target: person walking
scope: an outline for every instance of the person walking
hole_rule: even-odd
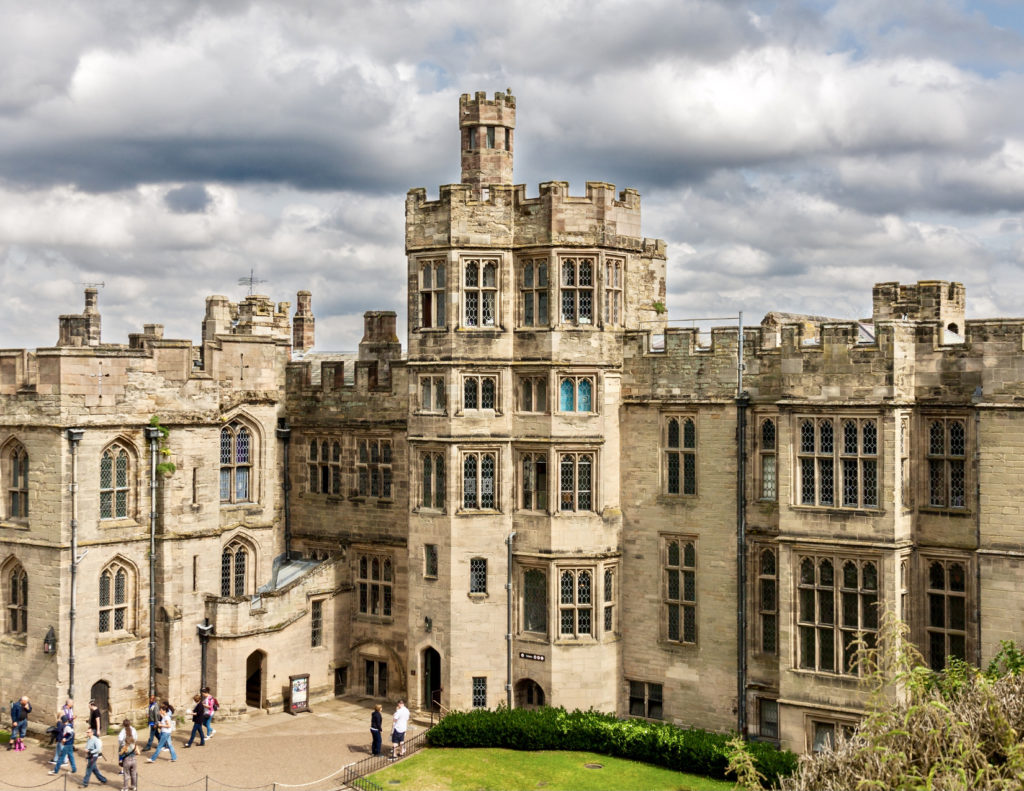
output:
[[[214,696],[213,696],[209,687],[204,687],[201,692],[206,710],[206,717],[204,723],[206,731],[206,739],[210,739],[215,732],[212,726],[213,717],[216,711],[219,707],[219,704]]]
[[[138,782],[137,763],[138,747],[134,735],[128,735],[123,743],[119,748],[119,760],[122,764],[123,774],[122,787],[123,791],[137,791]]]
[[[122,728],[118,734],[118,754],[119,774],[123,774],[124,770],[121,764],[120,753],[122,747],[129,737],[135,742],[137,742],[137,731],[131,724],[130,720],[126,718],[122,721]]]
[[[11,706],[11,718],[12,722],[11,737],[8,746],[8,750],[25,751],[24,740],[27,729],[28,714],[33,710],[28,696],[23,696]]]
[[[172,762],[177,760],[176,752],[171,741],[171,734],[174,728],[173,715],[173,709],[167,700],[160,705],[158,726],[160,735],[156,750],[153,755],[147,762],[154,763],[164,747],[168,748],[170,752]]]
[[[400,748],[400,755],[405,756],[406,752],[405,743],[405,739],[410,713],[406,707],[403,699],[400,699],[397,703],[396,709],[393,718],[392,741],[392,759],[396,759]]]
[[[378,757],[381,753],[382,741],[382,708],[381,704],[376,704],[371,715],[371,723],[370,728],[372,740],[371,754]]]
[[[152,749],[154,742],[159,740],[159,731],[158,727],[159,717],[159,705],[157,701],[157,696],[153,693],[150,697],[147,709],[147,717],[149,729],[149,737],[147,743],[143,749],[145,751]]]
[[[60,735],[62,731],[63,722],[64,718],[73,728],[75,716],[74,711],[74,702],[72,698],[67,698],[58,716],[58,720],[56,738],[56,744],[54,758],[51,762],[56,765],[59,757],[61,747],[60,740]]]
[[[102,741],[98,734],[92,727],[87,730],[88,737],[86,745],[87,767],[83,778],[82,787],[88,787],[90,776],[94,774],[101,783],[106,784],[107,780],[98,769],[98,761],[102,753]]]
[[[66,714],[62,714],[61,719],[61,728],[58,737],[57,756],[54,768],[48,774],[57,775],[65,758],[68,758],[71,772],[76,774],[77,768],[73,750],[74,740],[74,729]]]
[[[89,700],[88,728],[93,730],[96,735],[102,734],[102,712],[99,708],[95,700]]]
[[[184,747],[189,749],[198,733],[200,740],[200,746],[205,746],[205,742],[204,727],[206,719],[206,709],[202,694],[196,694],[193,699],[195,704],[192,713],[192,717],[193,725],[190,736]]]

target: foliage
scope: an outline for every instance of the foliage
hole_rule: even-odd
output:
[[[591,751],[635,760],[714,778],[724,778],[728,765],[727,749],[728,735],[696,729],[682,729],[670,724],[636,719],[620,720],[613,715],[592,711],[567,711],[561,708],[511,709],[501,707],[495,710],[476,709],[468,712],[452,712],[427,733],[431,747],[506,747],[519,750],[564,750]],[[751,743],[748,748],[757,769],[772,784],[796,769],[796,756],[765,743]]]
[[[876,649],[862,645],[857,655],[870,696],[865,719],[848,739],[840,739],[833,749],[801,759],[798,772],[782,782],[785,789],[956,789],[971,787],[994,789],[1020,788],[1024,782],[1024,748],[1018,734],[1024,731],[1024,654],[1008,641],[984,672],[964,662],[950,658],[946,669],[937,673],[925,667],[921,655],[907,639],[908,628],[890,612],[883,616]]]
[[[656,314],[661,315],[666,313],[667,309],[664,303],[660,301],[655,301],[657,302],[652,303],[652,307],[656,313]]]
[[[166,459],[156,465],[156,472],[160,475],[172,475],[176,470],[176,464],[168,459],[172,452],[168,446],[168,439],[170,432],[168,428],[162,425],[158,415],[154,415],[150,417],[149,425],[158,429],[160,435],[159,448],[160,455]]]
[[[726,753],[728,760],[726,771],[727,775],[735,775],[737,779],[736,789],[760,789],[765,778],[763,774],[758,770],[756,762],[746,742],[737,735],[726,744]]]
[[[681,773],[662,767],[590,752],[556,751],[523,752],[509,749],[447,749],[429,748],[368,777],[377,788],[416,789],[420,791],[480,791],[484,789],[531,789],[542,788],[546,791],[619,791],[623,789],[644,789],[648,791],[730,791],[732,785],[725,781]],[[603,768],[585,769],[587,764],[597,764]]]

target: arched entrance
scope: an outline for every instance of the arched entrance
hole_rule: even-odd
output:
[[[109,694],[110,690],[109,683],[103,680],[100,680],[93,684],[90,690],[90,699],[95,702],[101,714],[101,737],[105,735],[109,724]]]
[[[256,650],[249,655],[246,661],[246,688],[245,695],[246,705],[257,708],[262,707],[264,696],[264,680],[266,653],[261,650]]]
[[[545,697],[543,689],[536,682],[531,679],[522,679],[515,684],[515,704],[517,708],[535,708],[545,705]]]
[[[442,687],[441,682],[441,659],[439,653],[432,647],[428,647],[423,652],[422,660],[423,676],[423,691],[422,704],[425,709],[440,712]]]

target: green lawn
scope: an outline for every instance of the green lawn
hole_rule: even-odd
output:
[[[547,791],[627,791],[634,788],[649,791],[731,791],[733,783],[682,773],[651,765],[593,753],[552,751],[529,752],[506,749],[462,749],[428,748],[369,777],[384,789],[427,791],[531,791],[538,788]],[[585,764],[599,764],[603,768],[586,768]]]

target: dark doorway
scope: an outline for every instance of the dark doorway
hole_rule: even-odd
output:
[[[536,682],[531,679],[521,679],[515,686],[515,704],[517,708],[535,708],[545,705],[545,697],[543,689]]]
[[[259,708],[263,702],[263,686],[264,666],[266,655],[264,651],[258,650],[250,654],[246,663],[246,705]]]
[[[366,696],[377,697],[387,697],[388,691],[388,667],[386,662],[371,660],[364,660],[364,688]]]
[[[109,694],[110,688],[108,682],[101,680],[93,684],[90,691],[90,699],[95,702],[101,714],[101,733],[99,734],[101,738],[106,734],[109,723]]]
[[[347,686],[347,667],[339,667],[334,670],[334,696],[340,696],[345,694]]]
[[[433,647],[429,647],[423,651],[423,706],[432,711],[440,711],[442,686],[441,685],[441,661],[439,653]]]

